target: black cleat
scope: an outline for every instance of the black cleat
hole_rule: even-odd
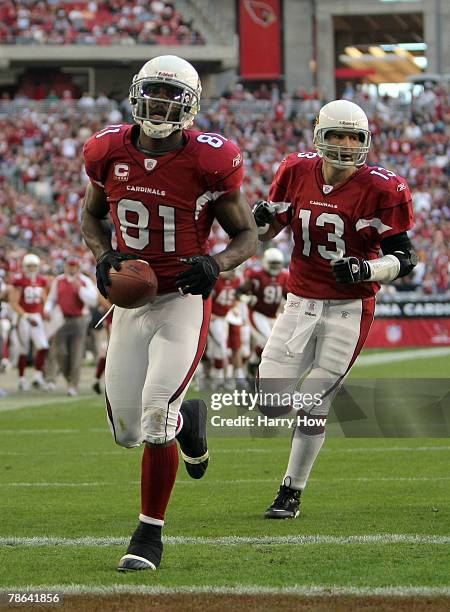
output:
[[[181,452],[187,472],[192,478],[197,479],[202,478],[206,471],[209,461],[209,455],[207,445],[206,433],[207,413],[207,407],[204,401],[199,399],[183,401],[180,411],[183,418],[183,426],[177,437]]]
[[[118,566],[118,571],[156,570],[160,564],[163,550],[163,545],[161,539],[161,527],[140,522],[131,539],[126,553],[120,560]]]
[[[296,518],[299,516],[300,498],[301,491],[293,489],[285,485],[281,485],[274,501],[270,507],[265,512],[264,517],[268,519],[279,519]]]
[[[99,381],[96,381],[92,386],[93,391],[97,394],[102,394],[102,389],[101,389]]]

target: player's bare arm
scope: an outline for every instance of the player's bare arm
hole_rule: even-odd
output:
[[[256,252],[257,242],[257,235],[256,226],[250,210],[245,203],[241,201],[239,189],[220,197],[216,202],[214,210],[216,218],[223,229],[227,232],[231,239],[225,250],[213,257],[209,255],[203,255],[186,258],[180,258],[182,262],[192,267],[178,275],[175,282],[176,286],[182,294],[201,294],[205,300],[210,294],[221,272],[233,269],[250,257]]]
[[[111,242],[111,229],[109,224],[106,219],[109,212],[109,207],[107,201],[105,192],[89,183],[87,187],[82,209],[81,222],[81,229],[84,240],[94,255],[97,261],[104,252],[112,249]]]
[[[221,226],[231,238],[231,239],[225,250],[214,256],[220,267],[220,271],[225,271],[233,269],[255,254],[257,246],[257,228],[249,207],[241,198],[239,190],[223,195],[215,202],[214,209],[216,218]]]
[[[107,292],[106,288],[111,284],[109,273],[111,267],[120,271],[121,261],[127,259],[132,259],[137,258],[137,256],[125,253],[118,253],[112,249],[111,240],[111,228],[107,218],[109,208],[105,193],[103,190],[95,188],[92,184],[88,184],[82,210],[82,218],[81,229],[84,240],[94,255],[97,261],[96,273],[98,289],[105,299],[107,296]]]

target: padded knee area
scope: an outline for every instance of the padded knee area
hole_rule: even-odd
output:
[[[143,407],[143,417],[142,424],[144,441],[154,444],[163,444],[175,438],[178,412],[177,410],[172,411],[166,401],[164,404],[156,402]]]
[[[307,394],[315,398],[319,398],[312,404],[303,407],[304,411],[309,414],[324,416],[328,415],[332,402],[344,378],[338,373],[318,367],[312,369],[301,385],[300,393],[303,395]]]

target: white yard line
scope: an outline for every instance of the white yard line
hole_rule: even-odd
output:
[[[312,597],[353,596],[376,597],[374,596],[397,597],[450,597],[450,587],[446,586],[436,587],[427,587],[404,585],[385,587],[365,587],[330,585],[308,585],[294,584],[288,587],[276,587],[253,585],[238,585],[218,587],[212,586],[182,586],[172,587],[116,584],[105,586],[91,586],[79,584],[64,585],[58,584],[35,585],[2,587],[0,591],[3,595],[16,592],[22,593],[29,592],[61,593],[68,595],[93,595],[102,596],[118,594],[143,595],[200,594],[235,595],[279,595],[288,594]]]
[[[367,447],[345,448],[323,448],[321,453],[349,453],[362,452],[366,453],[375,452],[417,452],[450,451],[450,446],[443,446],[403,447]],[[281,447],[273,449],[243,448],[230,449],[213,449],[210,454],[248,454],[259,453],[263,454],[286,453],[286,448]],[[80,451],[80,456],[109,456],[114,455],[119,456],[128,449],[117,448],[116,450],[110,451]],[[23,451],[9,451],[5,452],[0,452],[0,457],[29,456],[29,452]],[[61,451],[47,451],[41,452],[35,451],[32,456],[61,456]]]
[[[450,544],[450,535],[446,536],[411,534],[376,534],[372,535],[355,535],[343,536],[321,535],[286,536],[260,536],[256,537],[238,536],[209,537],[181,536],[170,536],[162,538],[166,544],[181,545],[193,544],[198,545],[230,546],[243,545],[347,545],[356,544],[360,545],[387,544],[415,544],[446,545]],[[51,537],[0,537],[0,546],[24,546],[31,547],[54,546],[86,547],[93,546],[106,546],[125,545],[129,543],[129,537],[89,537],[73,538]]]
[[[113,487],[137,486],[141,481],[112,482],[114,481],[88,481],[84,482],[18,482],[0,483],[0,489],[5,488],[64,488]],[[363,483],[372,482],[429,482],[450,481],[450,476],[444,476],[440,477],[384,477],[326,478],[310,478],[310,482],[328,485],[333,483],[354,482],[359,482]],[[273,479],[222,479],[218,478],[215,483],[222,484],[245,484],[247,485],[265,483],[272,483],[277,482]],[[180,485],[196,485],[196,480],[180,480],[175,484]]]
[[[370,355],[363,355],[358,358],[354,366],[355,368],[360,367],[383,364],[415,359],[441,357],[450,355],[450,347],[434,347],[436,348],[422,349],[417,349],[401,351],[395,351]]]

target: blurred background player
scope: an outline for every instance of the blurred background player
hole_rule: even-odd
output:
[[[209,373],[211,381],[211,388],[216,389],[224,387],[227,378],[230,324],[227,317],[237,303],[237,299],[236,292],[241,282],[234,270],[220,274],[212,293],[212,313],[208,336],[207,356],[210,362],[210,368]],[[232,345],[236,350],[236,332],[231,340]]]
[[[18,360],[19,386],[19,391],[30,391],[30,382],[24,377],[31,345],[34,349],[34,374],[32,380],[32,386],[42,389],[46,388],[43,372],[47,353],[49,347],[44,325],[43,307],[48,293],[48,286],[46,278],[39,273],[40,267],[40,258],[32,253],[27,253],[22,260],[22,272],[15,275],[12,279],[9,300],[11,307],[18,315],[17,328],[16,328],[20,349]]]
[[[105,382],[109,425],[117,443],[126,448],[144,445],[141,473],[141,514],[126,553],[119,561],[118,570],[125,571],[156,569],[161,561],[163,546],[161,537],[165,514],[178,469],[178,439],[188,474],[195,478],[202,477],[209,462],[206,439],[206,405],[200,400],[182,401],[204,351],[211,310],[210,294],[221,272],[234,268],[255,253],[257,241],[256,227],[248,205],[241,199],[240,190],[243,174],[242,154],[234,144],[216,133],[204,133],[189,129],[199,109],[201,85],[197,71],[184,59],[174,56],[159,56],[147,62],[133,79],[129,98],[136,125],[112,125],[87,140],[84,149],[85,168],[90,180],[86,193],[82,217],[83,237],[97,260],[97,285],[106,298],[111,266],[119,270],[123,259],[138,258],[148,261],[158,277],[158,295],[153,303],[137,309],[115,308],[106,363]],[[207,254],[205,244],[215,217],[230,238],[228,246],[213,257]],[[116,230],[117,250],[112,249],[110,228],[104,221],[110,212]]]
[[[251,346],[252,350],[248,365],[249,375],[254,379],[261,357],[262,351],[270,335],[282,302],[286,296],[287,290],[288,271],[284,269],[284,254],[278,249],[274,247],[265,250],[262,259],[262,268],[249,268],[245,274],[245,281],[238,291],[240,295],[244,294],[252,297],[248,302],[248,313],[251,335]]]
[[[110,301],[106,299],[98,292],[98,303],[99,307],[98,312],[100,317],[103,318],[106,313],[110,312],[95,329],[95,340],[97,347],[97,356],[95,370],[95,378],[92,387],[93,391],[97,394],[102,394],[101,381],[104,373],[106,362],[106,357],[112,321],[113,312],[110,310],[112,305]]]
[[[4,277],[0,273],[0,360],[0,373],[5,372],[4,351],[7,338],[7,329],[4,325],[4,304],[9,298],[9,289],[4,281]],[[0,386],[0,398],[6,397],[7,392]]]
[[[301,378],[306,374],[299,391],[317,399],[297,412],[291,406],[291,414],[314,421],[314,425],[299,423],[295,430],[288,466],[274,502],[265,512],[266,519],[295,518],[299,513],[300,497],[325,437],[325,423],[332,401],[364,345],[373,320],[376,294],[380,285],[410,273],[418,261],[407,232],[414,226],[411,195],[405,179],[379,166],[371,167],[365,163],[372,142],[367,118],[360,106],[345,100],[337,100],[322,106],[314,130],[315,152],[292,154],[282,161],[270,189],[270,201],[257,204],[254,213],[262,241],[269,240],[289,225],[295,237],[287,286],[288,294],[284,311],[278,318],[263,352],[259,372],[259,388],[262,393],[292,394]],[[270,414],[283,414],[287,409],[267,397],[260,409]]]

